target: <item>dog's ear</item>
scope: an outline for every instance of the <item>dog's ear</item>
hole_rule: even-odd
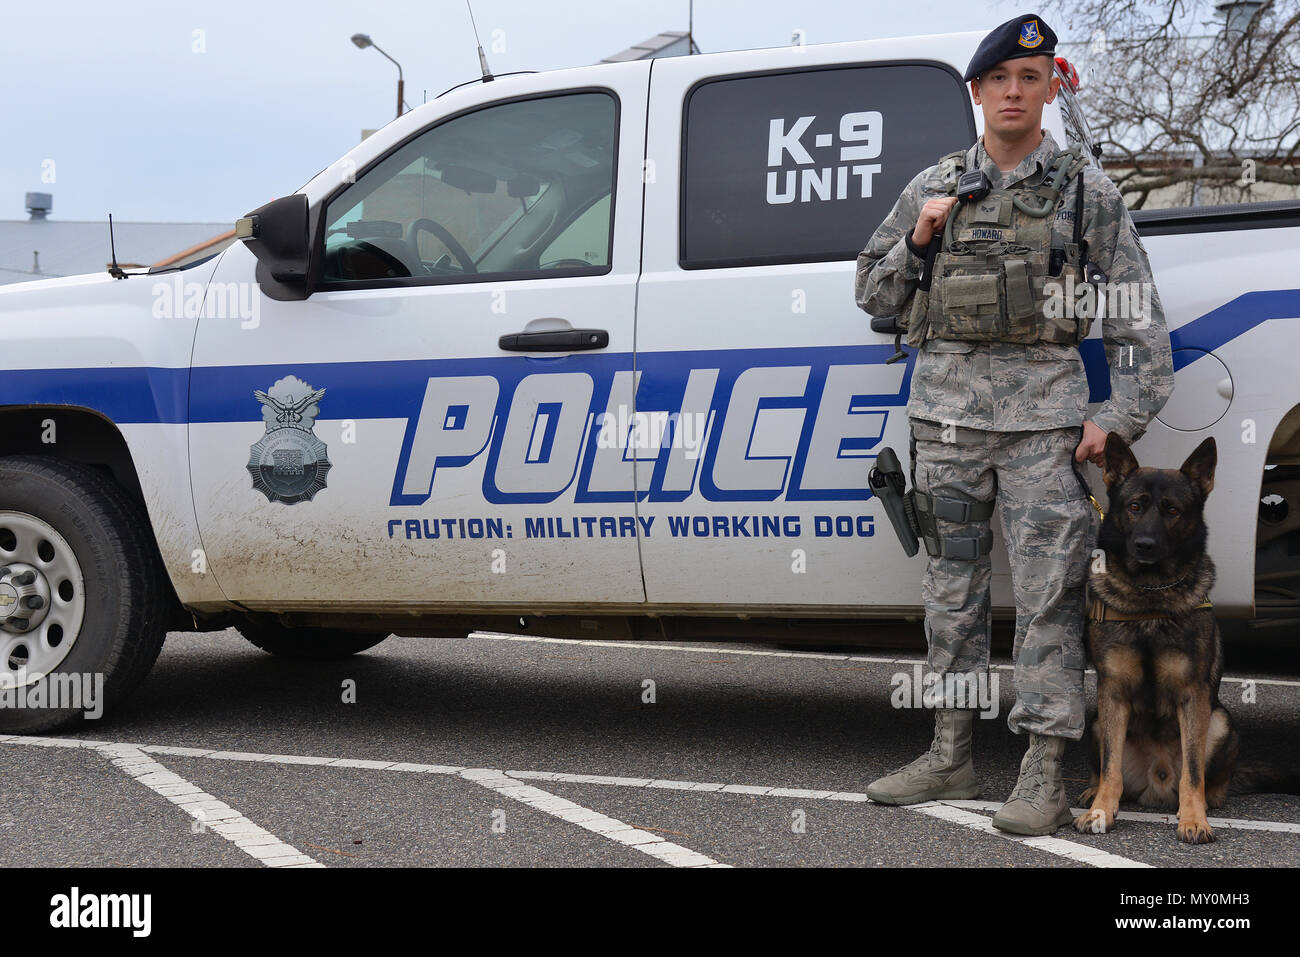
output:
[[[1212,436],[1205,439],[1189,456],[1179,470],[1198,487],[1203,498],[1207,497],[1213,487],[1215,470],[1217,462],[1217,448],[1215,440]]]
[[[1114,489],[1139,467],[1137,462],[1127,442],[1114,431],[1108,433],[1104,449],[1103,479],[1108,489]]]

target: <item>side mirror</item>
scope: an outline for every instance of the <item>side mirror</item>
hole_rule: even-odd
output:
[[[243,240],[249,249],[267,269],[274,280],[283,283],[305,284],[308,274],[309,249],[308,202],[304,194],[293,194],[272,201],[241,218],[235,225],[236,238]]]

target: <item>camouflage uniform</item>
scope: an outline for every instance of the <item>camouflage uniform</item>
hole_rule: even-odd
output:
[[[915,358],[908,412],[913,428],[915,481],[919,491],[969,502],[1000,501],[1002,527],[1010,561],[1017,614],[1015,645],[1017,702],[1007,718],[1011,730],[1079,740],[1083,732],[1083,586],[1097,519],[1072,461],[1087,411],[1089,387],[1076,346],[1041,342],[1029,344],[928,339]],[[991,558],[986,554],[972,561],[930,556],[923,584],[929,668],[938,674],[965,673],[972,679],[989,665]],[[1151,311],[1144,321],[1106,316],[1103,333],[1112,391],[1091,421],[1134,442],[1167,399],[1173,384],[1171,350],[1162,307],[1152,285]],[[855,288],[857,305],[875,316],[898,316],[915,288],[924,264],[904,244],[927,200],[949,195],[934,166],[915,176],[858,258]],[[1113,283],[1152,283],[1148,258],[1117,189],[1097,167],[1083,169],[1085,238],[1092,258]],[[1041,144],[1005,176],[985,152],[982,139],[966,152],[966,169],[982,168],[993,183],[1037,185],[1058,145],[1046,131]],[[1076,179],[1070,179],[1059,200],[1053,230],[1054,246],[1072,241]],[[989,520],[958,524],[938,519],[941,533],[972,537],[989,530]]]

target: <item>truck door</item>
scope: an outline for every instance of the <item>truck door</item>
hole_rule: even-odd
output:
[[[804,608],[823,611],[916,607],[921,557],[906,559],[866,481],[878,447],[891,444],[907,462],[910,361],[885,364],[894,351],[892,338],[872,332],[853,295],[855,258],[913,176],[947,152],[970,145],[975,135],[968,97],[955,70],[939,63],[843,64],[843,45],[764,52],[764,72],[755,72],[752,54],[656,60],[652,72],[648,156],[661,158],[655,179],[647,183],[645,239],[637,328],[638,411],[656,437],[639,464],[640,521],[652,523],[641,544],[648,603],[723,602],[749,608]]]
[[[208,568],[229,598],[254,608],[364,609],[392,606],[455,611],[515,605],[537,611],[573,604],[643,602],[634,513],[632,464],[620,449],[601,446],[597,417],[611,407],[630,408],[647,64],[625,64],[600,72],[600,85],[556,89],[556,75],[508,78],[428,104],[429,122],[315,198],[317,278],[305,300],[276,300],[255,286],[257,316],[222,317],[212,304],[254,282],[256,260],[242,243],[230,248],[213,278],[195,344],[190,437],[193,491]]]

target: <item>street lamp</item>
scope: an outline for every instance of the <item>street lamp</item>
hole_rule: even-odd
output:
[[[399,74],[397,90],[397,118],[401,116],[403,112],[404,97],[403,93],[404,83],[401,65],[373,42],[368,35],[358,33],[351,36],[351,41],[360,49],[372,47],[396,66],[397,66]]]

